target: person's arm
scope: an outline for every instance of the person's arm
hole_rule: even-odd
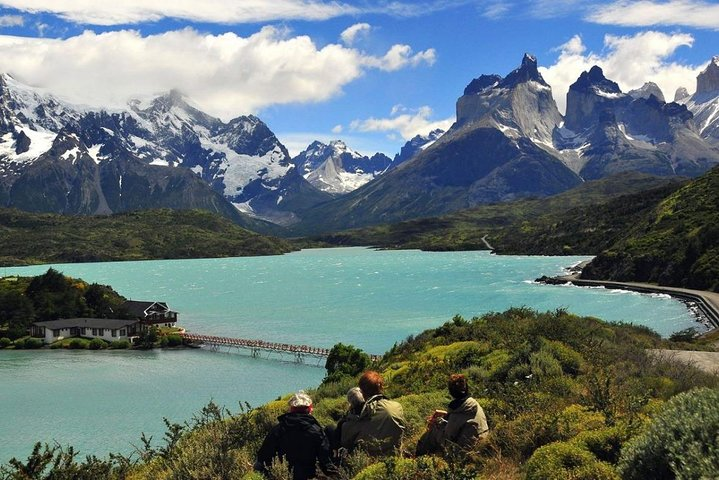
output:
[[[267,469],[271,464],[277,452],[278,441],[277,428],[272,428],[265,438],[257,454],[257,459],[254,466],[254,469],[263,473],[267,473]]]
[[[331,448],[329,440],[323,431],[320,428],[320,438],[318,438],[317,453],[317,459],[323,472],[330,477],[338,472],[337,471],[331,459]]]

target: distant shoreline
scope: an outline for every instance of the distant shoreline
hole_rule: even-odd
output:
[[[665,294],[684,302],[697,317],[699,322],[709,329],[702,335],[705,335],[719,330],[719,294],[713,292],[657,285],[637,282],[623,282],[604,280],[589,280],[580,278],[581,272],[588,262],[586,261],[568,268],[568,274],[551,277],[545,276],[536,279],[537,282],[552,285],[574,284],[578,286],[597,287],[633,291],[641,293],[652,293]]]

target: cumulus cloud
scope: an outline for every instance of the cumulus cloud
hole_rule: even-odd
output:
[[[427,106],[423,106],[417,109],[409,109],[400,105],[393,107],[388,118],[372,118],[361,120],[355,120],[351,122],[350,127],[353,130],[363,132],[389,132],[390,134],[399,133],[404,140],[409,140],[418,134],[425,135],[438,128],[447,131],[455,120],[454,117],[440,120],[431,120],[433,113],[432,109]]]
[[[413,54],[412,48],[407,45],[398,44],[391,47],[389,51],[382,57],[365,56],[364,61],[364,65],[386,71],[395,71],[407,67],[416,67],[423,63],[432,66],[436,60],[436,51],[432,48]]]
[[[719,6],[714,2],[691,0],[679,0],[661,1],[649,0],[630,2],[623,0],[600,6],[586,18],[591,21],[602,24],[632,26],[678,25],[718,30],[719,26]]]
[[[2,15],[0,18],[0,27],[5,27],[24,26],[24,18],[20,15]]]
[[[319,49],[309,36],[291,36],[287,30],[271,27],[265,27],[256,33],[245,38],[232,33],[216,35],[202,34],[190,28],[148,36],[129,30],[100,33],[86,32],[64,40],[0,36],[0,71],[11,73],[23,82],[43,87],[72,102],[105,107],[122,106],[131,97],[157,94],[176,88],[188,95],[208,112],[226,119],[242,113],[250,113],[272,104],[322,101],[337,95],[345,85],[356,79],[369,69],[391,71],[401,68],[433,63],[434,51],[430,50],[412,55],[409,46],[395,45],[383,56],[377,57],[337,44],[329,44]]]
[[[654,82],[660,87],[667,98],[672,99],[677,88],[683,85],[691,91],[695,84],[695,77],[703,67],[678,63],[670,60],[675,51],[681,47],[691,47],[694,40],[692,36],[687,34],[669,34],[653,31],[645,31],[632,36],[621,36],[607,35],[604,39],[604,50],[600,53],[588,52],[580,36],[575,36],[559,48],[560,54],[556,62],[548,67],[540,67],[541,74],[551,86],[560,111],[564,111],[566,107],[566,93],[581,73],[596,65],[602,68],[606,77],[617,82],[624,92],[639,87],[648,81]]]
[[[349,46],[353,44],[358,36],[367,34],[371,30],[371,26],[367,23],[358,23],[351,26],[346,29],[341,33],[340,37],[343,43]]]

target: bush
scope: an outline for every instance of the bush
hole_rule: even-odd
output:
[[[3,338],[0,338],[0,348],[6,348],[12,344],[12,342],[9,338],[5,337],[1,337]]]
[[[170,334],[165,337],[163,337],[167,339],[167,346],[172,347],[179,346],[183,344],[183,337],[177,334]]]
[[[84,349],[88,348],[88,342],[84,341],[83,340],[78,338],[74,338],[67,344],[67,348],[72,349]]]
[[[104,349],[107,347],[107,343],[103,340],[99,338],[94,338],[89,342],[88,347],[91,350],[97,350]]]
[[[453,476],[446,462],[440,459],[433,457],[421,457],[417,459],[410,459],[398,457],[388,457],[379,462],[369,466],[360,472],[354,478],[354,480],[431,480],[443,478],[475,478],[469,474],[465,477]]]
[[[344,376],[354,377],[368,368],[370,364],[370,357],[361,350],[351,345],[346,345],[339,343],[332,347],[326,361],[325,367],[327,372],[324,382],[333,382]]]
[[[31,337],[27,337],[22,343],[23,343],[23,347],[21,348],[28,349],[39,349],[43,347],[44,343],[41,339]]]
[[[646,431],[633,439],[623,448],[619,464],[619,469],[625,479],[639,479],[652,478],[658,480],[680,478],[692,479],[707,478],[714,478],[719,464],[719,390],[704,388],[680,394],[670,400],[661,411],[651,422]]]
[[[573,442],[584,447],[600,460],[613,464],[618,462],[622,446],[631,436],[633,429],[629,428],[626,424],[620,423],[617,425],[596,430],[582,432],[573,439]]]
[[[109,346],[110,349],[129,349],[131,345],[129,341],[127,340],[116,340],[118,341],[113,341]]]
[[[526,464],[526,480],[564,480],[568,479],[579,480],[620,480],[619,476],[611,465],[598,460],[588,451],[573,443],[567,442],[556,442],[540,448],[535,452]]]

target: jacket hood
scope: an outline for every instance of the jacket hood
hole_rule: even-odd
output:
[[[473,398],[469,396],[458,399],[456,399],[450,402],[448,406],[448,413],[463,413],[475,415],[477,411],[479,406],[478,402]]]
[[[311,414],[301,413],[287,413],[278,417],[279,423],[285,428],[291,430],[295,429],[306,430],[309,426],[319,425],[317,421]]]

